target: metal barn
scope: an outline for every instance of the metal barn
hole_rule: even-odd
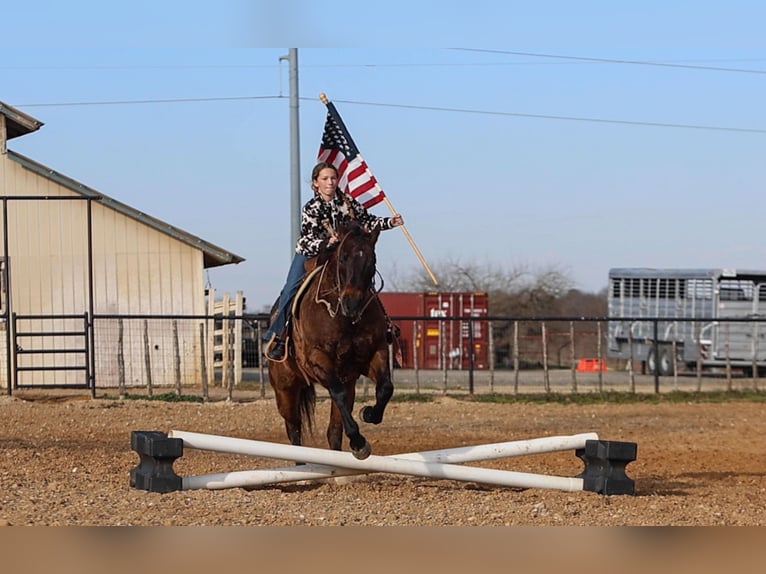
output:
[[[145,349],[151,349],[156,366],[167,362],[167,368],[153,371],[172,375],[171,361],[195,364],[202,352],[200,339],[191,329],[175,338],[173,350],[145,325],[144,345],[124,344],[120,316],[202,316],[206,314],[205,269],[240,262],[243,258],[129,206],[7,148],[7,141],[35,132],[44,124],[32,117],[0,101],[0,197],[2,201],[0,220],[0,350],[0,382],[22,386],[92,386],[94,373],[127,368],[129,381],[139,382],[143,375]],[[115,349],[95,358],[91,350],[96,339],[100,347]],[[92,319],[95,315],[108,316],[95,327]],[[115,328],[107,328],[112,314]]]

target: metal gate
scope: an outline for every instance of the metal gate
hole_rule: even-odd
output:
[[[13,344],[11,348],[13,356],[13,370],[12,377],[14,389],[44,388],[92,388],[91,355],[88,314],[58,315],[23,315],[12,313]]]

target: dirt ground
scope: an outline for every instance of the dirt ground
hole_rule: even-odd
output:
[[[0,398],[0,525],[272,525],[462,526],[543,525],[766,525],[766,402],[604,405],[574,405],[488,404],[438,396],[430,403],[393,402],[380,426],[361,425],[376,454],[385,455],[594,431],[603,439],[638,443],[638,459],[628,465],[627,474],[636,481],[635,496],[493,486],[410,476],[377,474],[334,482],[273,485],[255,489],[189,490],[160,494],[136,489],[129,486],[129,472],[139,461],[130,444],[131,430],[181,430],[286,443],[282,422],[271,399],[237,402],[183,403],[29,395]],[[173,467],[181,476],[281,466],[292,463],[187,449]],[[582,471],[583,463],[570,451],[488,461],[480,466],[571,477]],[[324,447],[324,431],[329,405],[320,390],[316,431],[306,446]]]

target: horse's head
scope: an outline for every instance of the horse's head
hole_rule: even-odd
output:
[[[358,319],[365,307],[365,303],[369,300],[370,292],[373,283],[376,267],[375,245],[380,232],[379,227],[372,231],[368,231],[361,227],[355,220],[337,231],[340,239],[334,251],[337,268],[337,278],[341,313],[346,317],[354,320]]]

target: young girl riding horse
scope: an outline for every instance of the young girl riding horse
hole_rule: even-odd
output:
[[[337,244],[338,238],[335,232],[341,224],[345,224],[354,219],[361,225],[371,230],[375,229],[386,230],[403,225],[403,217],[397,213],[391,217],[379,217],[371,214],[355,199],[338,189],[338,171],[332,164],[321,162],[312,169],[311,184],[315,194],[303,207],[300,234],[284,286],[280,293],[276,315],[263,336],[266,357],[273,361],[283,360],[286,351],[283,333],[286,323],[288,309],[299,287],[305,272],[305,263],[325,250],[333,248]]]

